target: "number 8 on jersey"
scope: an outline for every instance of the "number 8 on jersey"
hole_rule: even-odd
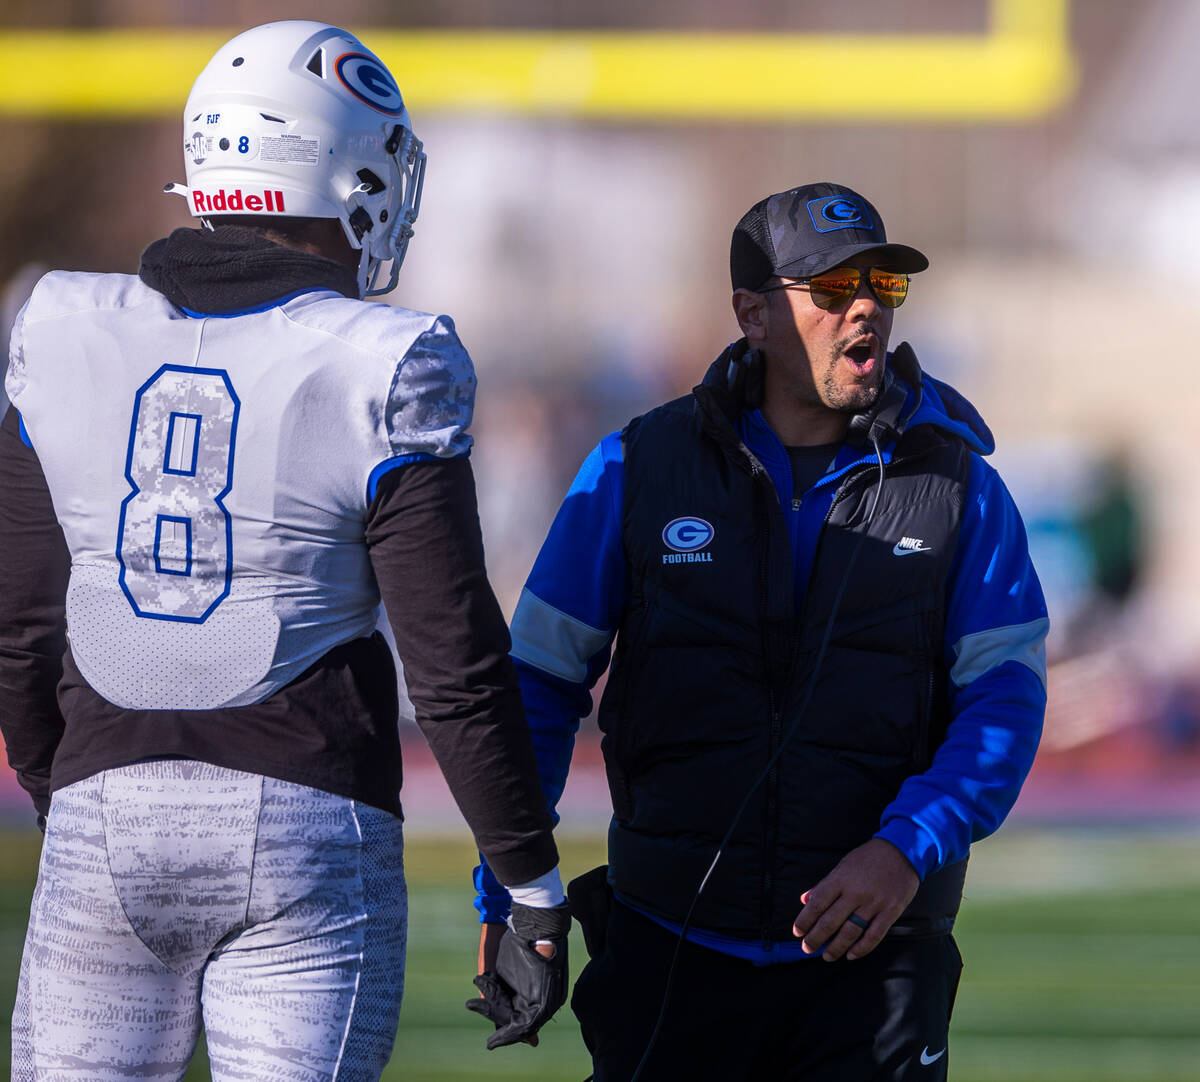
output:
[[[229,593],[232,571],[232,523],[222,501],[232,487],[234,445],[240,402],[225,371],[164,365],[136,392],[125,473],[132,491],[122,504],[118,531],[121,586],[135,613],[141,617],[197,623],[203,623]]]

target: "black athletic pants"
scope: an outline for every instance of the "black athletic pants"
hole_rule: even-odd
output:
[[[944,1082],[947,1076],[947,1034],[962,963],[952,936],[929,938],[889,937],[865,959],[829,963],[816,959],[762,967],[685,942],[672,982],[665,1020],[638,1082]],[[655,1025],[677,937],[621,903],[614,903],[610,912],[605,950],[586,965],[577,982],[571,1002],[593,1060],[595,1082],[630,1082]]]

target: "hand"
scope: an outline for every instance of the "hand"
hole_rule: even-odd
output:
[[[494,980],[500,943],[508,930],[507,925],[498,923],[483,923],[481,927],[477,972],[477,978],[488,978],[484,983]],[[552,958],[556,948],[551,944],[535,944],[534,949],[545,958]],[[526,1043],[536,1048],[539,1038],[534,1034],[522,1039]],[[492,1014],[485,1014],[482,1003],[477,1007],[468,1007],[491,1018]],[[481,990],[479,999],[487,998]],[[476,985],[482,988],[477,979]]]
[[[485,969],[474,981],[482,996],[467,1002],[467,1008],[485,1016],[495,1024],[496,1030],[487,1040],[488,1050],[522,1041],[535,1045],[538,1031],[566,1000],[568,983],[567,933],[570,927],[569,912],[565,904],[544,910],[514,903],[507,931],[501,935],[495,954],[495,969]],[[481,961],[485,963],[490,949],[489,936],[486,928],[481,936]]]
[[[497,954],[501,940],[507,929],[506,924],[496,923],[483,923],[481,927],[478,962],[477,975],[495,971]]]
[[[873,838],[846,855],[827,876],[800,897],[803,907],[793,926],[793,934],[803,940],[803,951],[812,954],[820,950],[825,961],[835,961],[844,955],[850,960],[862,958],[874,949],[911,901],[921,883],[916,871],[895,846],[880,838]],[[848,920],[852,914],[868,924],[863,928]]]

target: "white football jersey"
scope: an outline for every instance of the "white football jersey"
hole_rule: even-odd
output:
[[[329,290],[309,292],[262,311],[233,317],[190,317],[134,276],[54,272],[41,280],[14,327],[6,387],[44,471],[72,559],[66,618],[71,648],[80,672],[105,699],[128,709],[201,709],[257,703],[283,687],[332,648],[375,629],[379,596],[364,541],[365,516],[376,481],[388,469],[420,458],[461,456],[469,451],[475,381],[473,368],[450,319],[345,298]]]

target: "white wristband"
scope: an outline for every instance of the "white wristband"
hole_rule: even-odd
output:
[[[558,869],[556,867],[534,880],[522,884],[507,887],[514,903],[520,904],[536,908],[551,908],[565,902],[565,895]]]

